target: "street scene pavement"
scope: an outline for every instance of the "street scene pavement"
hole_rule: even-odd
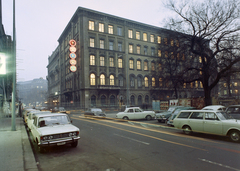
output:
[[[12,118],[7,117],[3,117],[1,114],[0,119],[0,170],[3,171],[24,171],[29,170],[34,171],[38,171],[37,165],[35,161],[35,159],[29,140],[22,118],[18,117],[17,117],[15,121],[16,125],[16,131],[11,131],[12,129]]]

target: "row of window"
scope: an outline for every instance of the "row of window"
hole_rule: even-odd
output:
[[[142,34],[142,38],[140,31],[136,31],[134,35],[134,33],[133,29],[129,29],[128,32],[128,38],[132,39],[134,38],[138,40],[148,41],[148,33],[144,32]],[[98,31],[103,33],[106,32],[109,34],[114,34],[114,26],[109,24],[107,26],[107,31],[105,31],[105,24],[100,22],[98,24]],[[156,36],[154,34],[150,34],[149,39],[150,42],[154,43],[155,41],[159,44],[161,44],[161,36]],[[89,25],[88,29],[91,30],[95,31],[95,22],[90,20],[89,21]],[[177,40],[176,39],[174,43],[174,41],[173,39],[170,39],[170,45],[173,46],[174,46],[174,44],[178,47],[179,47],[179,41]],[[117,29],[117,35],[122,36],[123,29],[121,28],[123,27],[118,26]],[[166,38],[164,38],[164,44],[167,45],[168,45],[168,39]],[[156,41],[155,38],[155,36],[156,37]]]
[[[203,88],[202,82],[195,81],[195,87],[194,87],[194,83],[190,83],[190,86],[188,87],[193,88]],[[93,72],[91,75],[90,73],[90,85],[95,86],[96,84],[96,76]],[[101,74],[99,78],[100,78],[100,85],[106,85],[106,76],[103,74]],[[109,84],[107,85],[112,85],[113,87],[116,83],[115,84],[115,79],[114,75],[110,75],[109,78]],[[134,76],[130,76],[130,86],[133,87],[135,86],[135,78]],[[138,87],[142,87],[142,77],[138,76],[137,79],[137,85]],[[144,77],[144,87],[149,87],[149,79],[148,77]],[[118,84],[119,86],[123,86],[123,77],[120,75],[118,79]],[[164,85],[163,79],[161,78],[159,78],[158,83],[159,87],[163,87]],[[156,87],[156,78],[152,77],[151,80],[152,87]],[[167,81],[165,84],[166,87],[170,87],[172,85],[171,81]],[[185,82],[183,85],[183,88],[187,88],[187,84]]]

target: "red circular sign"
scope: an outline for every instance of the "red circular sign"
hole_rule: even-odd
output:
[[[70,59],[70,65],[76,65],[77,61],[74,59]]]
[[[72,38],[69,42],[70,46],[76,46],[76,41],[73,39]]]
[[[76,66],[70,66],[70,71],[75,72],[77,70]]]

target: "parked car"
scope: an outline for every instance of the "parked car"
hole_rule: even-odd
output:
[[[225,111],[226,109],[226,107],[221,105],[211,105],[207,106],[205,106],[205,107],[201,109],[203,110],[212,110]]]
[[[235,119],[240,119],[240,105],[232,105],[228,106],[228,108],[226,109],[226,113],[228,114]]]
[[[51,111],[54,113],[66,113],[66,109],[63,107],[54,107],[54,109],[53,107]]]
[[[143,111],[141,108],[137,107],[128,107],[130,108],[126,108],[124,112],[120,112],[116,114],[116,118],[121,119],[129,120],[130,119],[145,119],[150,120],[154,118],[155,118],[155,112],[153,111]]]
[[[213,134],[223,136],[228,136],[232,141],[236,142],[240,142],[240,121],[235,119],[232,119],[227,113],[222,111],[206,110],[182,110],[176,117],[173,121],[174,128],[175,127],[179,129],[182,129],[185,134],[190,134],[193,132],[198,132],[202,133]]]
[[[156,113],[156,115],[155,119],[159,120],[157,121],[160,122],[165,122],[171,115],[175,110],[180,108],[184,108],[184,106],[170,106],[168,110],[164,112],[158,113]]]
[[[32,134],[34,142],[36,142],[38,146],[39,151],[42,153],[45,147],[54,146],[59,146],[69,144],[71,144],[72,147],[76,147],[78,145],[78,141],[80,138],[80,129],[73,125],[71,123],[70,119],[67,114],[59,113],[48,113],[44,114],[36,114],[34,118],[33,125],[31,129]]]
[[[84,113],[84,116],[87,117],[92,117],[105,118],[106,116],[105,112],[101,111],[103,110],[99,108],[91,108],[87,109]]]
[[[27,124],[27,123],[29,112],[34,111],[38,111],[38,110],[30,108],[26,109],[25,108],[23,115],[23,121],[26,126]]]
[[[30,132],[31,131],[34,119],[34,118],[36,115],[37,114],[41,114],[52,113],[49,111],[45,111],[33,110],[29,112],[28,115],[27,124],[27,128]]]
[[[173,120],[178,114],[181,110],[192,110],[197,108],[194,107],[182,107],[184,108],[180,108],[176,109],[166,121],[167,121],[167,125],[172,126],[173,126]]]

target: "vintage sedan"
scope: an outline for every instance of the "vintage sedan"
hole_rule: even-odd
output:
[[[232,141],[236,142],[240,142],[240,120],[233,119],[226,113],[222,111],[206,110],[182,110],[176,117],[173,121],[174,128],[175,127],[179,129],[182,129],[185,134],[190,134],[193,132],[198,132],[202,133],[213,134],[223,136],[228,136]]]
[[[157,121],[160,122],[166,122],[169,117],[170,117],[172,113],[174,113],[176,109],[183,108],[185,107],[183,106],[170,106],[168,110],[164,112],[158,113],[156,113],[156,115],[155,119],[159,120]]]
[[[232,105],[228,106],[228,108],[226,109],[226,113],[228,114],[235,119],[240,119],[240,105]]]
[[[33,110],[28,113],[27,124],[26,124],[28,131],[31,131],[33,124],[34,118],[36,114],[41,114],[52,113],[49,111],[45,111]]]
[[[116,114],[116,118],[119,119],[123,119],[127,120],[132,119],[143,119],[152,120],[150,119],[155,118],[155,112],[153,111],[143,111],[141,108],[137,107],[129,107],[131,108],[126,108],[124,112],[120,112]]]
[[[42,153],[45,147],[55,146],[59,146],[67,144],[71,144],[72,147],[76,147],[78,145],[78,141],[80,138],[80,130],[76,126],[72,125],[70,120],[67,114],[59,113],[50,113],[46,114],[36,114],[34,118],[33,125],[31,129],[33,140],[37,143],[39,151]]]
[[[84,116],[87,117],[92,117],[101,118],[105,118],[106,116],[105,112],[101,111],[103,110],[99,108],[91,108],[87,109],[84,113]]]

